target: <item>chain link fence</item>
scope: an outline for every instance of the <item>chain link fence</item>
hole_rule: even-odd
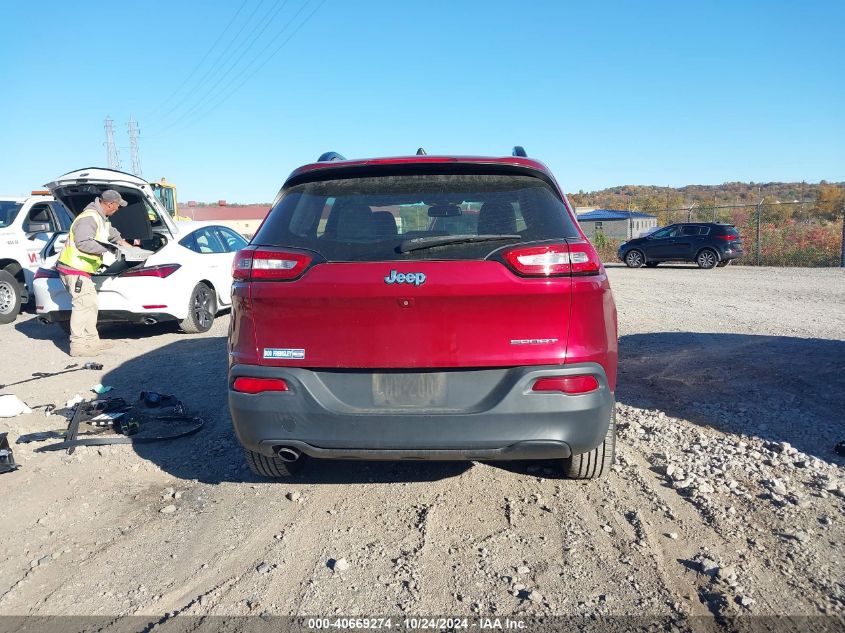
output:
[[[754,204],[725,205],[668,209],[650,213],[657,216],[660,228],[674,223],[695,222],[718,222],[734,225],[739,232],[743,242],[744,256],[733,261],[734,265],[785,266],[806,267],[837,267],[843,264],[844,235],[842,213],[836,219],[815,217],[807,212],[812,203],[790,202],[761,203]],[[593,242],[604,262],[617,262],[617,249],[623,240],[613,239],[597,234]]]

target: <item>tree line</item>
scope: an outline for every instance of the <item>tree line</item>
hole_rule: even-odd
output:
[[[751,183],[732,182],[719,185],[690,185],[678,188],[634,185],[619,186],[592,192],[581,191],[568,194],[570,202],[577,207],[589,207],[638,211],[657,214],[668,209],[686,209],[693,206],[697,213],[707,215],[707,210],[729,205],[755,205],[762,200],[768,216],[777,221],[792,219],[799,221],[834,221],[842,217],[845,204],[845,183],[830,183],[823,181],[819,183],[794,182],[790,183]]]

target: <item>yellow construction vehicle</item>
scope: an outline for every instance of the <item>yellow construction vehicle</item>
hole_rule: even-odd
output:
[[[175,185],[166,181],[166,178],[162,177],[158,182],[150,182],[153,192],[170,215],[177,221],[182,221],[191,219],[179,215],[177,195],[177,190]]]

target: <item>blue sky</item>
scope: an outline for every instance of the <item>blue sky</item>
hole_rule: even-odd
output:
[[[287,0],[79,2],[0,2],[0,139],[0,194],[22,194],[73,168],[106,164],[103,119],[114,118],[124,170],[131,168],[126,124],[131,115],[139,122],[141,163],[146,179],[166,177],[178,185],[180,200],[270,201],[291,170],[330,149],[351,157],[405,155],[423,146],[432,154],[503,155],[518,143],[549,165],[567,192],[628,184],[683,185],[746,181],[845,181],[845,2],[822,2],[498,2],[494,0]]]

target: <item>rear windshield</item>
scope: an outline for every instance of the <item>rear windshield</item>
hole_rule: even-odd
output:
[[[13,223],[18,213],[22,207],[22,203],[10,201],[0,201],[0,228],[8,227]]]
[[[318,252],[329,261],[379,261],[401,259],[468,259],[481,258],[502,247],[521,242],[578,237],[578,233],[562,201],[543,180],[531,176],[454,174],[444,175],[406,175],[327,180],[302,184],[284,191],[253,240],[253,244],[301,248]]]

